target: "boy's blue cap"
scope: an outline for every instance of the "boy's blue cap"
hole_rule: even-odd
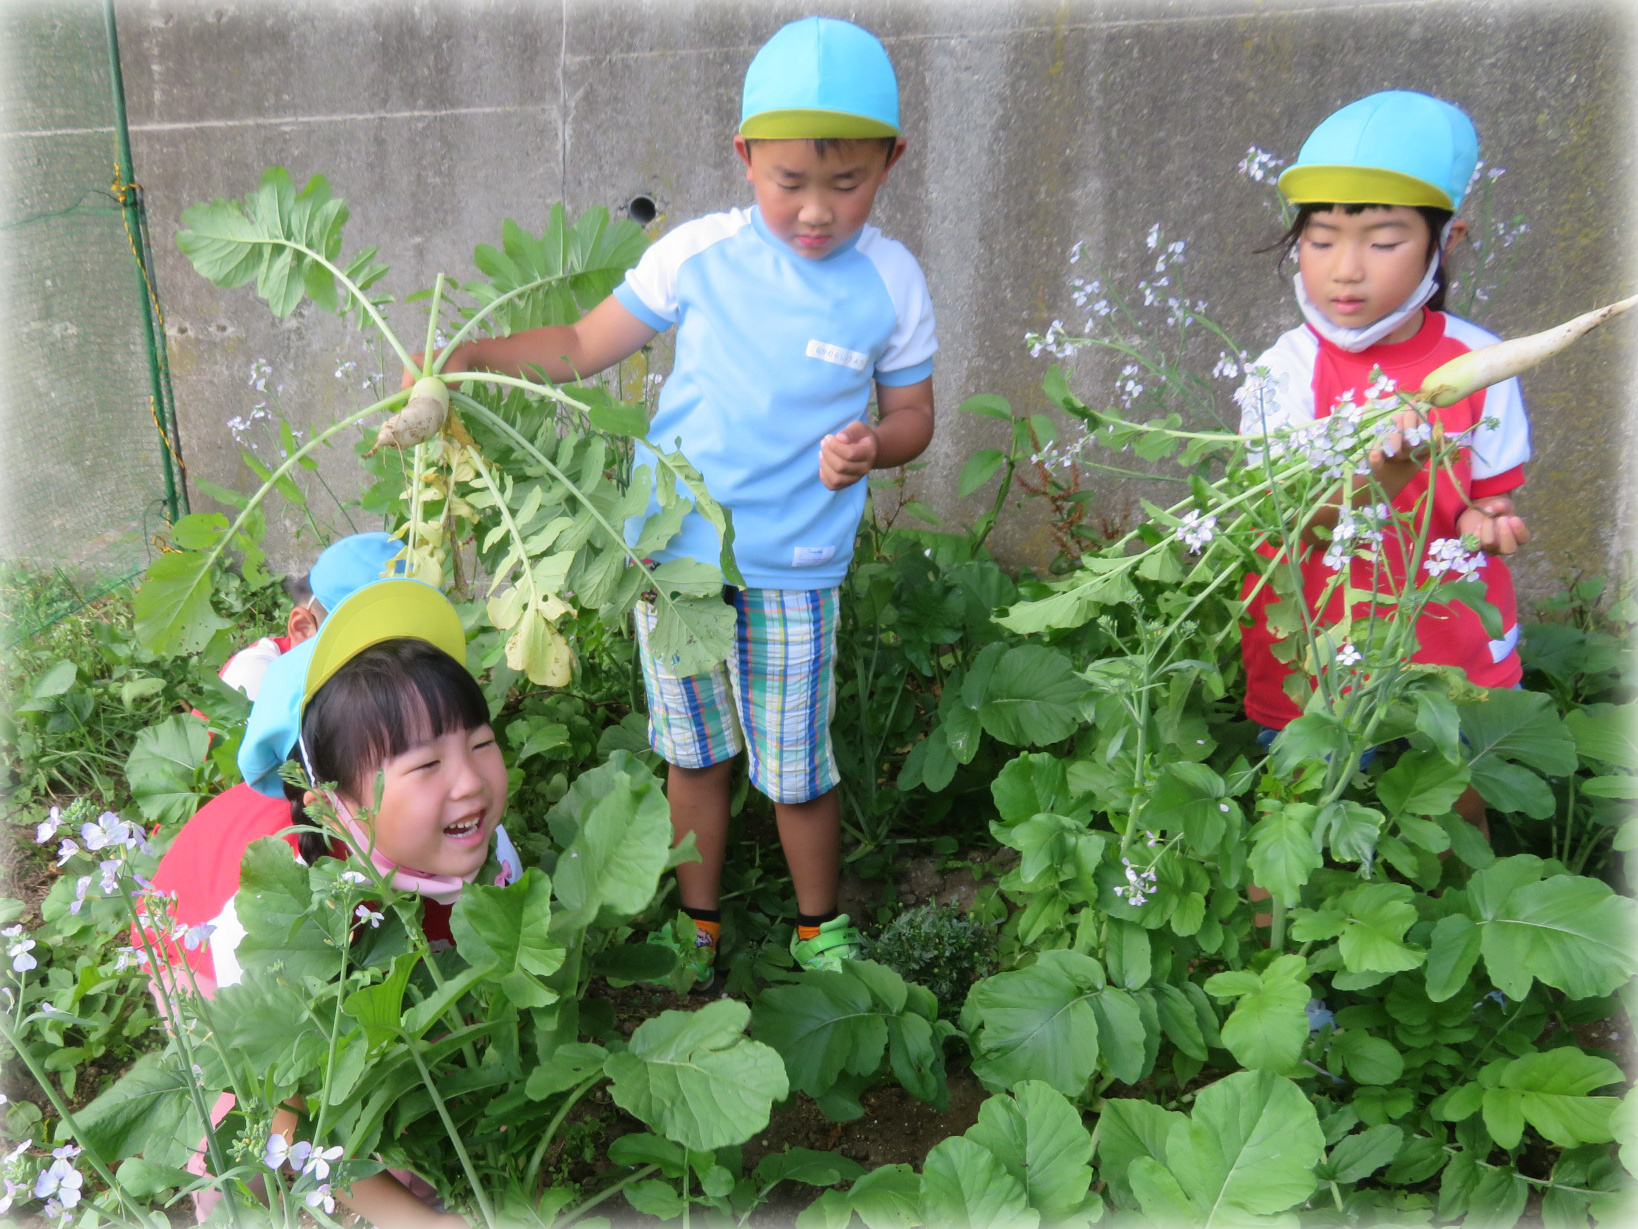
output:
[[[1478,137],[1469,116],[1451,103],[1414,91],[1384,91],[1356,100],[1327,117],[1304,142],[1296,161],[1279,176],[1278,187],[1292,204],[1324,202],[1438,207],[1454,211],[1460,206],[1478,159]]]
[[[426,640],[464,665],[467,641],[458,614],[443,593],[422,582],[406,578],[390,578],[362,587],[331,609],[317,633],[272,661],[252,708],[237,758],[244,781],[262,795],[278,799],[285,796],[279,770],[296,747],[306,704],[343,664],[365,649],[385,640],[402,637]]]
[[[404,544],[383,532],[367,532],[344,537],[334,542],[321,553],[309,572],[308,582],[315,599],[328,613],[334,611],[349,596],[361,588],[389,574],[388,563],[402,553]],[[391,574],[400,575],[404,570],[403,560],[391,569]]]
[[[759,50],[745,73],[740,134],[748,139],[852,139],[896,136],[899,132],[899,102],[896,76],[885,49],[874,34],[840,19],[809,17],[785,25]]]

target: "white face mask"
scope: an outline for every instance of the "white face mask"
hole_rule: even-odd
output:
[[[1303,286],[1300,272],[1294,276],[1293,281],[1296,298],[1305,320],[1321,337],[1347,352],[1356,353],[1362,351],[1395,331],[1423,307],[1434,294],[1436,287],[1435,279],[1454,221],[1452,217],[1442,229],[1434,255],[1423,278],[1402,304],[1392,312],[1370,325],[1361,327],[1344,327],[1331,322],[1308,296]]]

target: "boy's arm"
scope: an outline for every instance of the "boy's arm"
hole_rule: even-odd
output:
[[[478,370],[514,376],[524,375],[527,368],[540,367],[554,383],[563,383],[596,374],[633,354],[657,334],[655,329],[635,316],[611,294],[573,325],[546,326],[497,338],[483,338],[462,344],[447,356],[442,371],[447,374]],[[406,369],[401,387],[409,387],[420,374]]]
[[[862,422],[851,423],[840,432],[823,438],[820,450],[820,477],[827,489],[840,490],[862,479],[873,468],[894,468],[917,458],[932,440],[934,429],[932,378],[917,383],[903,386],[877,385],[878,421],[874,427]]]

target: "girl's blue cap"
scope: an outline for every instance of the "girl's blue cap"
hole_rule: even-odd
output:
[[[359,589],[390,574],[402,574],[405,568],[402,560],[389,569],[389,563],[403,553],[404,544],[383,532],[366,532],[337,539],[320,554],[309,572],[308,582],[316,601],[328,612],[334,611],[346,598]]]
[[[1281,174],[1277,186],[1292,204],[1319,203],[1430,206],[1456,211],[1464,197],[1478,160],[1478,137],[1469,116],[1451,103],[1414,91],[1384,91],[1356,100],[1327,117],[1305,141],[1295,162]]]
[[[252,708],[238,755],[238,765],[245,782],[262,795],[278,799],[285,795],[279,771],[297,745],[306,704],[343,664],[365,649],[390,638],[424,639],[464,664],[467,643],[458,613],[443,594],[420,580],[392,578],[369,584],[344,599],[328,614],[317,633],[274,660],[269,667]]]
[[[740,135],[750,139],[853,139],[896,136],[899,131],[899,101],[896,77],[885,48],[875,36],[860,27],[835,18],[809,17],[785,25],[759,50],[749,66],[744,83]]]

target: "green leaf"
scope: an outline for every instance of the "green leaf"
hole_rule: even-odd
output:
[[[1195,854],[1202,857],[1215,856],[1234,808],[1228,801],[1226,785],[1222,777],[1205,764],[1173,761],[1163,766],[1155,781],[1145,815],[1151,826],[1163,824],[1168,831],[1182,834]]]
[[[1040,1221],[1039,1213],[1028,1205],[1025,1189],[986,1148],[962,1136],[944,1139],[929,1152],[923,1165],[920,1211],[922,1224],[946,1229],[1033,1229]]]
[[[551,909],[551,883],[538,869],[530,868],[517,883],[502,888],[470,883],[461,893],[450,915],[450,930],[458,951],[473,967],[490,969],[508,999],[521,1007],[542,1007],[556,1000],[557,993],[541,981],[562,966],[567,950],[550,937]]]
[[[1023,1081],[1006,1096],[991,1097],[980,1107],[978,1121],[964,1136],[992,1154],[1024,1191],[1028,1203],[1048,1225],[1065,1219],[1084,1205],[1090,1189],[1092,1140],[1077,1111],[1063,1095],[1040,1081]]]
[[[1434,927],[1426,961],[1426,984],[1428,997],[1434,1002],[1445,1002],[1466,984],[1480,955],[1483,933],[1482,928],[1469,919],[1459,915],[1451,915],[1441,919]]]
[[[1065,653],[1039,645],[1020,645],[995,654],[989,649],[981,657],[993,660],[993,668],[984,672],[976,662],[963,682],[963,697],[968,706],[977,710],[984,730],[1002,742],[1017,746],[1053,744],[1069,736],[1080,724],[1080,705],[1088,690]]]
[[[921,1179],[908,1164],[889,1164],[867,1173],[854,1184],[848,1194],[848,1202],[853,1210],[869,1229],[910,1229],[922,1223],[919,1218]]]
[[[198,770],[207,762],[209,735],[206,725],[192,715],[175,715],[140,732],[126,761],[125,770],[132,795],[145,818],[169,828],[181,824],[193,815],[204,799],[197,787]]]
[[[574,1087],[602,1069],[608,1057],[608,1051],[601,1046],[582,1042],[570,1042],[554,1047],[544,1061],[531,1070],[524,1087],[525,1094],[531,1099],[541,1100]],[[615,1142],[622,1143],[635,1137],[625,1136]],[[615,1159],[611,1147],[610,1158]],[[646,1163],[641,1161],[620,1163]]]
[[[1436,753],[1412,750],[1406,753],[1377,780],[1377,795],[1392,816],[1406,814],[1436,816],[1449,812],[1467,787],[1468,773]]]
[[[1485,700],[1459,705],[1463,730],[1470,747],[1469,761],[1475,763],[1489,756],[1524,764],[1545,775],[1564,776],[1574,772],[1577,766],[1575,743],[1547,693],[1492,688]]]
[[[1587,998],[1611,994],[1638,970],[1638,956],[1630,939],[1638,922],[1638,904],[1614,893],[1606,884],[1588,878],[1560,875],[1515,889],[1483,927],[1481,950],[1493,984],[1507,996],[1518,1001],[1528,996],[1532,977],[1565,992],[1570,998]]]
[[[309,976],[326,982],[340,973],[344,962],[339,943],[314,917],[309,869],[292,857],[290,846],[282,837],[270,836],[250,843],[243,857],[239,892],[234,899],[238,917],[246,932],[235,952],[246,973],[270,972],[298,985]]]
[[[1397,1082],[1404,1073],[1405,1065],[1404,1058],[1392,1044],[1361,1029],[1353,1028],[1336,1033],[1331,1042],[1330,1050],[1350,1079],[1361,1085],[1389,1085]]]
[[[608,771],[594,770],[599,799],[580,813],[578,832],[555,863],[555,890],[565,914],[562,926],[577,930],[593,924],[604,927],[627,921],[646,908],[656,893],[672,844],[671,814],[660,785],[642,763],[629,756]]]
[[[958,483],[958,498],[965,498],[987,484],[1007,458],[1000,450],[986,449],[973,453],[964,465]]]
[[[1324,1138],[1313,1104],[1296,1084],[1270,1071],[1236,1073],[1199,1091],[1189,1123],[1173,1125],[1167,1139],[1167,1167],[1209,1225],[1230,1209],[1253,1215],[1273,1215],[1303,1202],[1317,1185],[1313,1172],[1324,1151]]]
[[[1239,999],[1221,1030],[1222,1042],[1241,1064],[1251,1069],[1284,1072],[1294,1068],[1310,1033],[1305,1006],[1311,996],[1306,977],[1306,962],[1299,956],[1289,954],[1278,957],[1260,974],[1247,970],[1216,974],[1205,982],[1205,991],[1217,997]]]
[[[1510,1149],[1518,1145],[1521,1133],[1512,1124],[1520,1116],[1550,1142],[1566,1149],[1585,1143],[1609,1143],[1613,1138],[1610,1118],[1620,1099],[1614,1096],[1587,1096],[1593,1089],[1623,1083],[1626,1077],[1614,1063],[1570,1047],[1561,1047],[1550,1051],[1528,1054],[1511,1061],[1501,1070],[1495,1086],[1484,1089],[1483,1106],[1490,1134],[1501,1147]],[[1508,1122],[1508,1128],[1499,1132],[1491,1120],[1494,1111]]]
[[[1426,955],[1404,942],[1404,934],[1417,919],[1416,907],[1411,903],[1412,889],[1404,884],[1368,884],[1350,893],[1347,899],[1347,920],[1338,942],[1339,950],[1347,970],[1389,973],[1404,971],[1420,966]]]
[[[833,1152],[825,1152],[796,1146],[780,1153],[767,1154],[756,1166],[752,1178],[763,1191],[782,1181],[796,1181],[815,1186],[831,1186],[844,1181],[851,1182],[863,1176],[867,1170],[857,1162]]]
[[[843,1072],[868,1077],[878,1071],[889,1040],[883,1014],[864,983],[849,970],[812,972],[795,985],[771,987],[758,997],[753,1013],[755,1035],[781,1053],[791,1085],[815,1098],[829,1090]]]
[[[107,1164],[142,1153],[155,1165],[177,1168],[186,1164],[204,1131],[194,1112],[190,1091],[195,1077],[174,1053],[144,1053],[117,1082],[74,1115],[84,1146],[91,1149]]]
[[[631,1037],[629,1050],[612,1054],[606,1063],[614,1101],[653,1129],[693,1150],[709,1150],[743,1142],[767,1125],[771,1104],[790,1092],[784,1065],[776,1051],[743,1035],[750,1009],[737,1000],[721,999],[691,1013],[668,1011],[639,1025]]]
[[[179,550],[162,553],[151,562],[134,600],[135,631],[139,643],[148,650],[164,656],[187,656],[200,654],[215,633],[233,625],[216,613],[211,603],[213,588],[212,554],[194,550]],[[216,517],[224,529],[224,518]]]
[[[1099,1176],[1108,1183],[1119,1205],[1132,1206],[1138,1199],[1128,1180],[1130,1167],[1139,1159],[1164,1160],[1167,1139],[1175,1124],[1187,1124],[1186,1115],[1134,1098],[1113,1098],[1106,1101],[1099,1119],[1096,1145]]]
[[[1394,1160],[1400,1149],[1404,1136],[1401,1128],[1390,1124],[1379,1124],[1364,1131],[1346,1136],[1332,1149],[1321,1172],[1330,1180],[1342,1184],[1355,1183],[1371,1175]]]
[[[1313,839],[1314,806],[1288,802],[1271,811],[1252,828],[1253,849],[1248,860],[1255,882],[1270,892],[1271,896],[1289,906],[1297,904],[1299,890],[1323,861]]]
[[[962,1014],[978,1023],[970,1032],[974,1049],[973,1071],[987,1087],[997,1091],[1030,1079],[1039,1079],[1067,1096],[1079,1096],[1096,1070],[1099,1054],[1098,1022],[1089,1002],[1090,995],[1103,987],[1102,971],[1093,959],[1067,950],[1042,952],[1033,966],[996,975],[975,984]]]
[[[395,958],[389,976],[381,982],[359,989],[347,997],[343,1003],[344,1010],[363,1025],[371,1048],[383,1046],[398,1036],[401,1030],[404,994],[410,977],[420,958],[417,952],[406,952]]]
[[[1570,711],[1564,718],[1565,727],[1573,737],[1578,755],[1584,759],[1638,773],[1638,737],[1635,733],[1635,720],[1638,716],[1638,704],[1630,703],[1620,705],[1601,703]]]

